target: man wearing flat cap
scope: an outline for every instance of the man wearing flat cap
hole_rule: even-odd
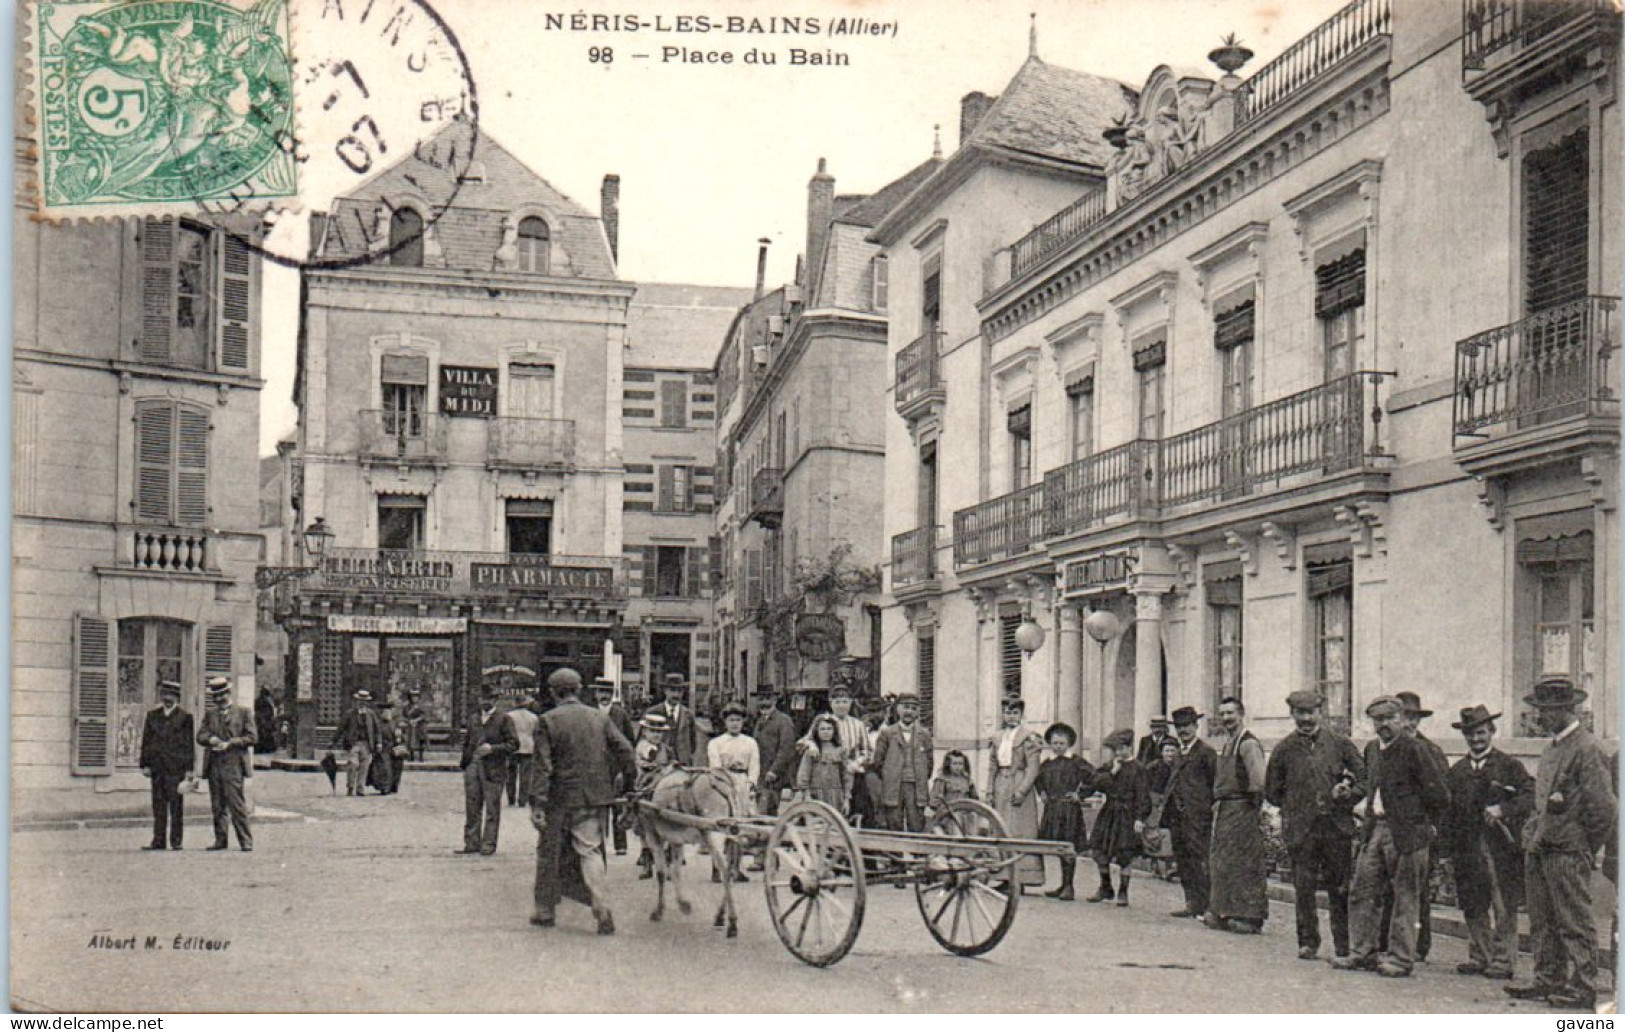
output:
[[[1352,848],[1355,826],[1352,808],[1364,795],[1365,766],[1359,752],[1350,740],[1323,723],[1324,698],[1316,691],[1302,690],[1291,693],[1286,701],[1297,730],[1273,749],[1265,775],[1265,799],[1281,810],[1284,842],[1290,858],[1296,905],[1296,925],[1299,960],[1314,960],[1321,945],[1316,899],[1317,889],[1326,888],[1331,932],[1336,957],[1349,955],[1349,887],[1353,869]]]
[[[245,792],[245,781],[251,776],[250,751],[257,742],[257,730],[252,709],[232,704],[230,679],[213,676],[207,683],[208,708],[196,737],[197,744],[204,747],[203,774],[209,783],[215,842],[207,850],[224,850],[228,848],[228,817],[242,851],[251,851],[253,843]]]
[[[1533,800],[1534,811],[1522,830],[1527,900],[1535,956],[1533,985],[1505,987],[1506,994],[1519,999],[1544,999],[1555,1007],[1593,1010],[1597,998],[1597,934],[1593,919],[1591,881],[1596,855],[1616,833],[1617,805],[1607,765],[1592,733],[1583,726],[1577,710],[1588,696],[1565,677],[1543,679],[1523,701],[1536,709],[1540,729],[1553,738],[1540,757]]]
[[[1451,725],[1463,735],[1468,753],[1452,767],[1447,779],[1451,802],[1441,829],[1439,854],[1451,857],[1457,896],[1469,934],[1469,960],[1457,966],[1458,973],[1505,980],[1512,977],[1517,951],[1517,910],[1523,898],[1521,828],[1533,802],[1533,780],[1519,761],[1492,746],[1500,713],[1492,713],[1483,704],[1461,709],[1460,720]]]
[[[1434,830],[1450,803],[1444,775],[1415,739],[1403,733],[1402,705],[1396,697],[1385,695],[1373,700],[1365,710],[1376,731],[1376,739],[1367,744],[1364,755],[1369,795],[1365,801],[1364,843],[1357,858],[1351,895],[1351,955],[1332,959],[1331,965],[1342,970],[1373,970],[1386,977],[1409,977],[1416,960],[1417,913]],[[1390,895],[1394,901],[1392,916],[1387,922],[1387,949],[1382,948],[1384,899]]]
[[[194,721],[192,715],[180,707],[181,686],[177,682],[165,681],[158,686],[161,705],[147,712],[143,728],[139,762],[142,773],[151,780],[153,820],[153,836],[146,850],[182,850],[184,797],[181,788],[184,781],[190,778],[194,765]]]
[[[1199,737],[1201,716],[1193,707],[1185,706],[1174,710],[1171,716],[1180,750],[1168,783],[1161,824],[1170,831],[1175,862],[1185,901],[1183,909],[1172,912],[1171,916],[1202,919],[1209,907],[1209,855],[1213,813],[1213,785],[1217,760],[1217,752]]]

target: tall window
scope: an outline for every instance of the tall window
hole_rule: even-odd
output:
[[[549,500],[529,499],[508,499],[505,503],[505,525],[508,553],[545,556],[551,552],[551,528],[554,504]]]
[[[404,267],[422,267],[424,259],[424,221],[419,213],[408,207],[394,209],[390,216],[388,261],[390,265]]]
[[[941,323],[941,293],[942,263],[940,253],[927,258],[923,266],[921,324],[922,334],[930,334],[937,330]]]
[[[1590,205],[1590,175],[1588,129],[1582,124],[1561,139],[1525,153],[1522,166],[1522,193],[1524,306],[1527,315],[1585,297],[1588,288]]]
[[[512,417],[539,419],[551,419],[555,411],[556,371],[554,365],[547,363],[529,363],[513,362],[508,367],[508,395],[506,411]]]
[[[922,528],[935,525],[938,500],[938,472],[936,443],[932,441],[921,446],[917,502],[917,513],[916,526]]]
[[[1314,663],[1316,684],[1326,701],[1324,713],[1335,721],[1338,729],[1346,733],[1352,724],[1352,565],[1347,559],[1324,563],[1310,563],[1308,573],[1314,638]]]
[[[663,465],[658,467],[657,493],[655,511],[667,513],[688,513],[693,511],[692,467],[687,465]]]
[[[664,380],[660,384],[661,426],[671,428],[681,428],[688,426],[688,383],[682,380]]]
[[[1210,653],[1210,681],[1212,689],[1212,706],[1217,707],[1218,700],[1228,697],[1243,698],[1243,654],[1244,632],[1241,568],[1239,562],[1225,562],[1205,567],[1204,572],[1204,586],[1209,619]]]
[[[1133,363],[1136,374],[1136,411],[1140,439],[1157,440],[1163,436],[1165,413],[1166,330],[1158,330],[1136,341],[1133,348]]]
[[[686,597],[685,582],[686,553],[687,549],[681,546],[657,546],[656,551],[655,592],[658,597]]]
[[[1325,380],[1329,382],[1348,375],[1355,370],[1365,331],[1365,251],[1363,245],[1317,267],[1315,308],[1322,341]]]
[[[145,219],[138,230],[141,318],[136,342],[141,362],[246,374],[250,367],[250,340],[256,296],[253,286],[254,258],[244,242],[185,221]]]
[[[139,767],[141,735],[146,711],[158,704],[157,686],[164,681],[186,683],[183,676],[187,626],[174,621],[146,619],[118,620],[117,694],[114,737],[114,762],[117,767]]]
[[[416,551],[424,548],[424,534],[426,501],[423,497],[400,495],[380,495],[377,504],[378,532],[378,549],[383,550]]]
[[[1029,404],[1010,411],[1007,416],[1007,429],[1010,441],[1011,471],[1011,491],[1018,490],[1029,485],[1032,477],[1032,451],[1031,408]]]
[[[1226,417],[1246,411],[1251,405],[1253,394],[1253,356],[1255,305],[1250,286],[1242,298],[1226,304],[1221,301],[1215,320],[1214,345],[1220,351],[1221,372],[1221,413]]]
[[[918,696],[921,708],[920,719],[924,727],[933,730],[934,687],[936,668],[934,633],[924,633],[917,636],[916,667],[916,677]]]
[[[871,263],[872,275],[872,310],[877,313],[886,313],[889,299],[889,260],[883,255],[874,257]]]
[[[531,216],[520,220],[517,230],[518,268],[522,272],[545,274],[550,271],[550,231],[546,222],[538,217]]]
[[[136,406],[136,521],[167,526],[204,526],[208,521],[208,460],[209,412],[205,409],[168,401],[139,401]]]
[[[1022,622],[1022,615],[1018,612],[1006,612],[1000,614],[1000,668],[1003,694],[1007,697],[1020,695],[1022,686],[1021,676],[1022,652],[1017,642],[1017,632]]]
[[[205,368],[213,334],[210,300],[211,291],[209,234],[203,230],[182,222],[176,235],[175,360],[181,365],[191,368]]]
[[[1517,635],[1522,653],[1519,680],[1533,682],[1548,676],[1570,677],[1576,686],[1594,696],[1595,653],[1594,564],[1593,535],[1589,527],[1591,510],[1519,522],[1520,539],[1516,550],[1520,624]],[[1533,710],[1520,706],[1520,733],[1539,734],[1533,727]]]
[[[386,354],[382,356],[380,369],[383,430],[388,436],[417,438],[423,436],[427,406],[429,360],[423,356]]]
[[[1093,366],[1088,371],[1068,378],[1067,389],[1069,412],[1069,440],[1071,461],[1076,461],[1091,455],[1094,449],[1095,400]]]

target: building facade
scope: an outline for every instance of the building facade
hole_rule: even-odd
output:
[[[714,366],[717,344],[739,307],[752,298],[749,289],[669,284],[640,284],[629,308],[621,415],[624,453],[623,534],[630,589],[622,637],[622,688],[631,698],[656,697],[667,674],[678,674],[693,686],[696,703],[708,703],[716,678],[715,599],[721,587],[721,544],[716,531],[717,457],[717,393]]]
[[[183,684],[183,705],[197,713],[206,676],[230,675],[238,702],[254,698],[254,571],[261,558],[255,450],[259,421],[260,260],[250,246],[258,226],[135,218],[47,226],[33,220],[30,159],[20,150],[14,220],[12,776],[18,810],[62,810],[87,793],[146,788],[138,767],[141,729],[162,680]]]
[[[296,714],[296,752],[324,746],[357,689],[397,699],[418,691],[433,742],[453,737],[482,684],[512,696],[535,689],[558,666],[573,665],[589,678],[603,672],[618,639],[628,592],[623,544],[623,368],[632,285],[616,278],[615,251],[619,180],[605,177],[601,219],[560,193],[484,134],[452,206],[435,217],[401,169],[384,170],[318,221],[314,252],[325,258],[348,258],[356,243],[321,228],[371,219],[390,234],[391,253],[381,261],[308,272],[296,395],[299,411],[295,526],[321,516],[335,537],[310,575],[296,581],[280,611],[293,643],[290,711]]]
[[[1104,116],[1105,161],[1063,201],[998,239],[959,236],[976,183],[928,187],[917,214],[888,220],[877,233],[892,260],[894,405],[887,470],[888,530],[895,535],[889,625],[911,629],[913,644],[887,663],[906,682],[930,665],[976,673],[937,689],[939,740],[985,744],[1002,694],[1021,694],[1035,723],[1060,718],[1080,727],[1086,744],[1185,704],[1211,715],[1222,696],[1240,696],[1264,736],[1289,732],[1288,692],[1319,688],[1335,723],[1357,726],[1373,696],[1410,689],[1441,715],[1480,702],[1508,715],[1503,735],[1532,733],[1523,697],[1539,675],[1571,675],[1589,694],[1594,726],[1610,737],[1618,722],[1617,536],[1619,199],[1616,17],[1595,3],[1448,5],[1357,0],[1248,76],[1237,75],[1252,55],[1236,46],[1213,51],[1216,74],[1164,65]],[[937,246],[951,274],[932,285]]]

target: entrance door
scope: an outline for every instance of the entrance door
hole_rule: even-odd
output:
[[[657,633],[650,634],[650,666],[654,691],[659,693],[667,675],[674,673],[681,674],[687,682],[691,679],[690,655],[691,637],[686,633]]]
[[[445,639],[389,638],[386,645],[386,665],[389,694],[403,705],[409,690],[417,690],[429,727],[454,728],[461,725],[454,718],[453,696],[454,672],[452,641]]]
[[[114,761],[117,767],[138,767],[140,758],[140,740],[146,712],[158,704],[157,687],[160,682],[173,681],[184,685],[183,672],[187,625],[169,620],[126,619],[118,621],[117,703],[115,712]]]

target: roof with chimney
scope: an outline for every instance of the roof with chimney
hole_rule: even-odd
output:
[[[626,366],[642,368],[710,370],[716,358],[718,346],[740,308],[752,300],[753,290],[749,288],[663,283],[640,283],[628,309]]]
[[[453,122],[418,147],[419,153],[443,153],[441,164],[465,169],[449,205],[425,233],[426,250],[441,249],[439,260],[425,259],[425,266],[468,271],[492,271],[498,267],[497,252],[504,242],[504,222],[511,217],[539,216],[547,222],[552,242],[551,275],[596,279],[616,279],[615,262],[600,218],[551,185],[480,128],[471,132],[465,123]],[[327,221],[320,252],[323,258],[344,260],[377,249],[375,211],[382,198],[395,205],[415,202],[426,216],[431,202],[442,202],[450,183],[433,181],[433,170],[409,155],[336,201]],[[472,160],[463,156],[472,141]],[[457,157],[446,156],[461,148]]]

